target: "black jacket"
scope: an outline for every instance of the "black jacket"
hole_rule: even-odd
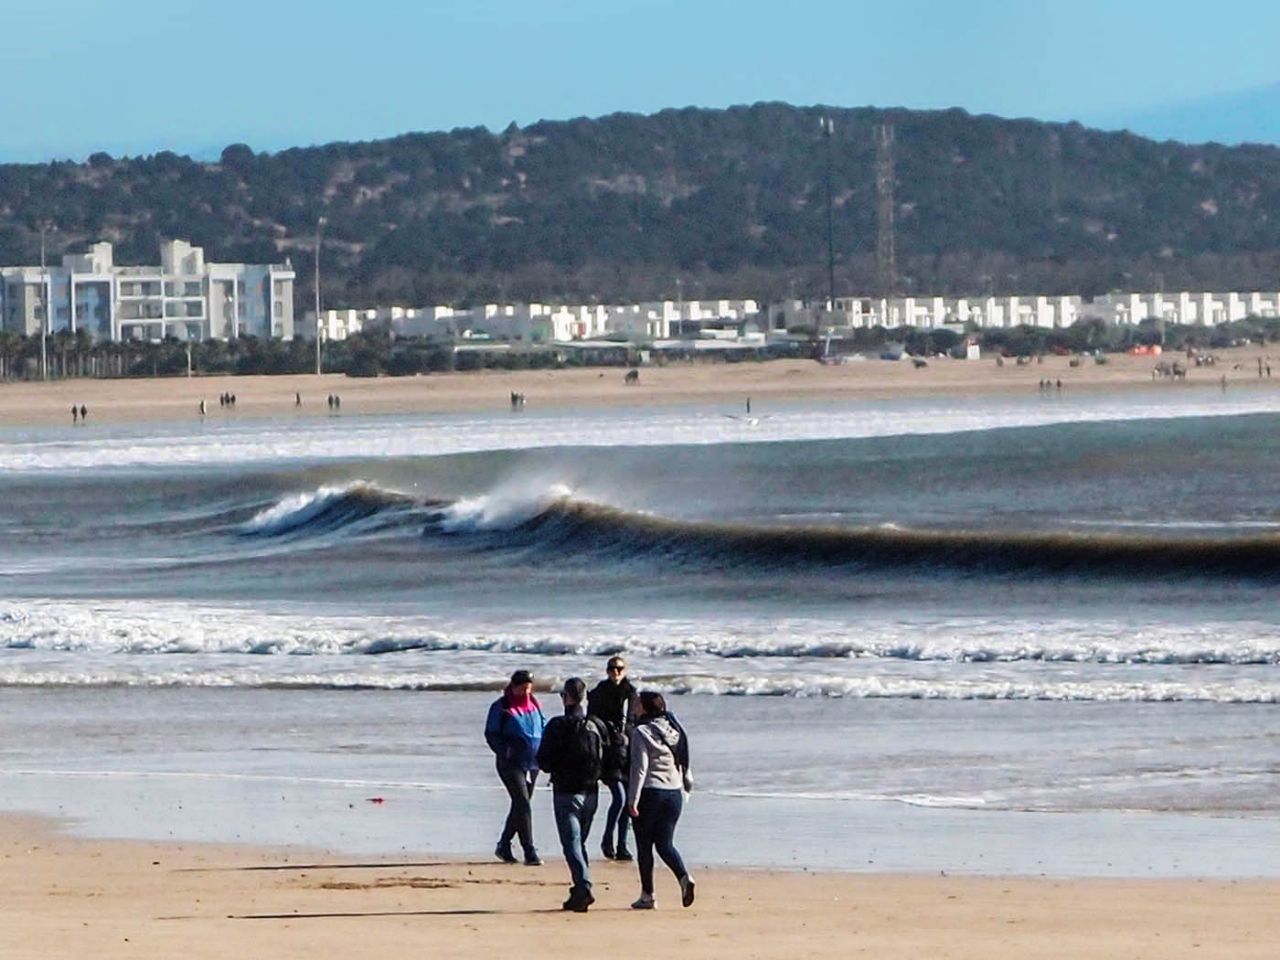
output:
[[[574,748],[578,725],[586,724],[587,736],[598,742],[598,754],[603,756],[608,740],[608,730],[599,718],[579,715],[561,715],[553,718],[547,723],[537,755],[539,769],[549,772],[554,791],[572,793],[595,792],[601,769],[589,769],[582,764]]]
[[[608,729],[609,737],[605,744],[605,756],[601,779],[607,781],[626,781],[629,769],[629,748],[628,737],[631,726],[632,709],[639,692],[627,678],[616,684],[606,679],[599,682],[588,694],[588,714],[602,719]]]

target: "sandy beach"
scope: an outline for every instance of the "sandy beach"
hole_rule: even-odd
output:
[[[542,371],[489,371],[396,378],[357,379],[338,374],[22,382],[0,383],[0,425],[69,423],[72,404],[86,406],[89,424],[159,419],[197,419],[202,399],[209,417],[329,416],[328,395],[340,395],[342,415],[454,412],[505,409],[512,391],[525,394],[529,408],[720,403],[739,411],[751,397],[755,414],[766,412],[769,402],[834,400],[902,395],[956,395],[985,392],[1036,393],[1041,380],[1062,381],[1064,390],[1106,390],[1150,386],[1157,357],[1110,355],[1104,365],[1055,356],[1021,366],[1008,359],[999,367],[991,357],[978,361],[935,359],[919,370],[909,361],[861,360],[833,366],[798,359],[753,363],[685,363],[643,368],[638,384],[624,384],[624,370],[617,368],[571,368]],[[1258,386],[1257,360],[1269,354],[1253,347],[1219,351],[1216,366],[1189,369],[1185,381],[1162,383],[1170,389],[1220,387],[1224,375],[1230,387]],[[219,406],[219,395],[233,392],[237,401],[233,411]]]
[[[1280,882],[1064,880],[992,877],[824,875],[802,873],[701,871],[697,903],[688,910],[679,908],[669,876],[659,878],[659,910],[647,914],[628,909],[637,884],[630,864],[596,864],[597,905],[585,916],[559,910],[567,884],[563,864],[553,859],[541,868],[433,860],[428,854],[377,861],[293,850],[68,839],[43,821],[11,817],[0,822],[0,953],[10,960],[72,956],[152,958],[355,956],[490,958],[503,949],[532,959],[594,949],[607,940],[628,953],[649,942],[680,958],[833,956],[985,958],[1260,958],[1273,956],[1280,923],[1273,906]]]
[[[0,957],[17,958],[89,956],[108,958],[238,957],[281,958],[345,955],[380,957],[492,957],[503,951],[531,958],[599,950],[606,941],[626,953],[653,948],[682,958],[848,956],[981,958],[985,959],[1131,957],[1171,960],[1186,957],[1259,958],[1273,956],[1280,922],[1273,907],[1280,881],[1207,878],[1227,850],[1267,850],[1256,821],[1245,817],[1199,817],[1195,834],[1176,824],[1182,854],[1174,858],[1172,879],[1119,876],[1126,865],[1140,873],[1108,835],[1073,832],[1075,821],[1053,812],[1037,815],[1055,820],[1045,844],[1089,847],[1088,856],[1118,862],[1117,874],[1104,878],[1010,875],[1023,867],[992,864],[999,845],[1018,848],[1017,837],[1040,827],[999,810],[954,813],[955,820],[940,819],[926,806],[903,814],[894,806],[873,822],[865,802],[832,801],[825,819],[814,805],[758,800],[769,829],[743,830],[742,800],[717,808],[710,797],[702,810],[739,810],[738,817],[715,815],[737,845],[752,852],[735,863],[796,863],[795,870],[694,868],[699,884],[698,902],[689,911],[679,908],[670,876],[659,879],[659,910],[641,914],[627,909],[638,890],[634,868],[624,864],[595,863],[597,904],[585,917],[559,910],[568,886],[567,872],[550,842],[542,850],[548,861],[543,868],[508,867],[484,858],[471,862],[435,857],[428,848],[439,843],[398,829],[393,849],[406,842],[413,845],[401,855],[382,857],[282,846],[236,846],[211,843],[89,839],[64,833],[57,822],[10,816],[0,818]],[[178,687],[177,707],[168,710],[164,684],[145,705],[156,713],[138,713],[139,700],[119,694],[118,671],[185,669],[189,661],[196,677],[247,677],[259,670],[329,669],[359,689],[397,665],[392,657],[367,658],[309,648],[310,657],[275,657],[245,653],[265,636],[282,635],[285,648],[313,635],[331,637],[334,650],[343,651],[387,640],[382,634],[348,641],[341,624],[317,620],[284,623],[269,603],[258,613],[242,601],[248,588],[277,581],[292,590],[324,554],[307,552],[290,568],[221,563],[213,580],[227,579],[222,593],[201,596],[184,580],[140,584],[138,602],[99,597],[121,559],[108,551],[97,567],[85,566],[83,576],[93,578],[87,597],[43,599],[49,578],[42,563],[54,551],[43,521],[49,502],[47,490],[27,482],[29,511],[28,557],[32,560],[32,609],[14,618],[12,663],[43,679],[31,689],[48,715],[31,717],[38,710],[11,708],[7,722],[32,726],[10,734],[10,809],[35,810],[70,819],[68,825],[92,837],[95,823],[75,809],[69,792],[98,796],[107,815],[117,809],[106,801],[140,799],[133,815],[152,823],[209,824],[201,839],[236,839],[242,823],[259,818],[271,825],[273,811],[286,828],[301,821],[348,824],[365,841],[370,829],[334,798],[335,786],[288,789],[277,785],[305,777],[346,784],[355,774],[385,783],[441,779],[448,789],[424,794],[438,810],[451,804],[469,819],[474,815],[470,775],[450,767],[452,754],[423,759],[417,725],[424,715],[440,714],[405,698],[406,715],[386,729],[395,733],[386,747],[360,746],[379,739],[367,734],[388,719],[384,700],[343,690],[339,695],[351,711],[339,725],[333,709],[306,709],[290,715],[294,700],[323,699],[323,691],[272,699],[279,716],[260,709],[230,709],[214,696],[206,699],[218,722],[193,714],[196,700]],[[754,413],[768,414],[770,405],[798,401],[814,405],[903,396],[958,397],[987,393],[1037,400],[1038,381],[1062,379],[1064,394],[1131,390],[1168,391],[1170,396],[1198,390],[1192,411],[1199,410],[1199,397],[1216,397],[1225,374],[1229,391],[1259,395],[1273,383],[1257,376],[1258,349],[1221,352],[1218,366],[1190,369],[1186,382],[1152,381],[1153,357],[1110,357],[1105,365],[1070,366],[1067,358],[1047,357],[1041,365],[934,360],[925,368],[871,360],[830,367],[804,361],[739,364],[685,365],[643,369],[638,386],[625,385],[621,369],[577,369],[543,372],[454,374],[401,379],[356,380],[337,375],[15,383],[0,384],[0,427],[70,426],[70,406],[83,403],[89,410],[88,428],[77,432],[96,457],[108,457],[115,441],[110,430],[95,439],[94,426],[128,422],[139,426],[119,433],[164,433],[162,422],[195,422],[202,399],[209,418],[258,418],[275,443],[281,420],[330,417],[324,397],[335,393],[343,397],[341,416],[506,411],[511,390],[525,393],[530,409],[577,409],[722,404],[724,412],[741,411],[750,396]],[[992,747],[989,730],[1028,732],[1019,707],[958,714],[977,726],[947,723],[935,700],[925,695],[901,700],[908,718],[895,718],[896,701],[885,701],[845,719],[871,752],[851,769],[873,771],[876,757],[921,750],[923,737],[933,731],[968,733],[960,742],[934,745],[946,788],[902,782],[888,791],[894,794],[954,793],[953,773],[999,749],[1015,751],[1003,763],[1034,775],[1036,762],[1053,763],[1055,757],[1076,758],[1075,744],[1086,743],[1103,760],[1110,754],[1144,757],[1155,719],[1137,706],[1128,723],[1134,740],[1100,741],[1098,728],[1070,725],[1103,715],[1121,716],[1122,706],[1072,710],[1069,703],[1051,714],[1036,700],[1028,701],[1028,716],[1048,715],[1031,748],[1002,740]],[[892,662],[880,674],[849,676],[849,682],[919,682],[922,690],[991,684],[1026,690],[1057,704],[1057,646],[1048,654],[1006,667],[1000,654],[979,665],[982,677],[972,678],[968,660]],[[880,873],[823,873],[802,869],[814,859],[757,860],[752,838],[786,834],[787,816],[813,830],[840,823],[838,849],[855,849],[863,858],[856,868]],[[983,876],[946,873],[878,858],[876,836],[907,838],[936,850],[965,846]],[[512,630],[501,609],[489,620],[439,629],[461,641],[442,644],[444,668],[456,657],[467,661],[455,670],[501,677],[511,655],[498,651],[491,666],[466,638]],[[1206,752],[1169,761],[1178,772],[1169,790],[1183,790],[1182,771],[1206,768],[1206,783],[1216,783],[1217,769],[1210,762],[1229,733],[1219,720],[1208,726],[1192,704],[1183,719],[1166,711],[1158,720],[1185,731],[1213,730]],[[285,464],[279,486],[255,495],[271,500],[311,489],[318,481],[289,473],[296,457],[310,464],[310,454],[275,453]],[[541,653],[545,624],[534,624],[535,643],[516,644],[521,658],[544,657],[546,675],[573,668],[551,660],[561,649],[578,650],[573,639],[554,634],[556,653]],[[1148,849],[1166,851],[1156,819],[1138,813],[1114,829],[1153,837]],[[1243,728],[1234,735],[1242,758],[1262,757],[1251,715],[1236,710]],[[175,536],[152,532],[153,541],[137,547],[139,557],[170,556],[183,545]],[[838,657],[812,669],[828,682],[837,668],[875,668],[874,657]],[[194,595],[215,608],[237,603],[235,617],[201,613],[192,632],[187,628],[193,607],[180,605]],[[1046,617],[1038,606],[1022,616],[1023,628],[1011,630],[1009,643],[1021,648]],[[214,543],[219,554],[257,541],[230,541],[203,531],[184,539],[200,551]],[[55,544],[69,554],[104,549],[95,524],[86,526],[85,540]],[[1240,673],[1242,684],[1254,683],[1249,667],[1211,662],[1204,669],[1215,676],[1196,687],[1201,693],[1223,673]],[[74,477],[78,505],[96,470],[72,465],[50,473]],[[351,596],[364,609],[391,609],[390,600],[366,586]],[[691,697],[682,708],[697,722],[700,709],[727,714],[736,707]],[[373,552],[358,539],[331,563],[352,566]],[[714,658],[704,651],[697,668],[736,671],[742,658]],[[735,763],[723,745],[707,752],[708,783],[716,782],[716,763]],[[178,743],[190,753],[155,770],[152,758]],[[403,593],[390,598],[401,605],[431,578],[415,571]],[[1108,770],[1091,765],[1074,772],[1074,782],[1105,780]],[[1155,673],[1151,686],[1168,686],[1165,671],[1144,661],[1134,670]],[[105,501],[114,507],[116,477],[108,472],[101,481]],[[748,637],[753,648],[763,647],[771,665],[784,659],[772,655],[771,638]],[[93,694],[85,697],[66,678],[91,678]],[[707,832],[697,833],[697,810],[689,819],[689,836],[709,846]],[[218,395],[229,391],[238,395],[234,411],[219,408]],[[750,703],[752,711],[767,711],[783,698],[760,698]],[[875,625],[861,606],[855,611],[860,630],[867,631]],[[376,440],[384,446],[404,424],[394,421]],[[153,494],[160,508],[177,501],[172,489]],[[1231,796],[1231,811],[1248,808],[1250,793]],[[341,837],[321,832],[320,842],[347,851]],[[991,774],[1005,790],[1007,766],[996,765]],[[643,636],[629,639],[635,657],[644,658]],[[985,634],[980,641],[960,640],[981,651],[994,648]],[[245,839],[269,845],[284,841],[245,832]],[[1095,685],[1112,683],[1105,657]],[[705,719],[697,724],[711,742],[717,728]],[[366,582],[397,581],[370,568]],[[767,622],[769,607],[751,608],[751,617]],[[177,579],[191,558],[179,555],[178,572],[160,571]],[[826,634],[817,634],[803,649],[824,646]],[[440,742],[472,744],[470,732]],[[902,640],[886,633],[885,647],[897,650]],[[405,542],[417,558],[417,528]],[[165,514],[154,525],[167,532],[173,519]],[[44,802],[16,800],[24,788]],[[50,649],[41,647],[50,634],[64,637]],[[148,657],[149,652],[186,649],[187,653]],[[673,666],[660,663],[653,672],[670,677]],[[546,617],[558,625],[567,618],[557,609]],[[197,459],[189,474],[196,478],[207,461]],[[1128,639],[1120,636],[1111,646],[1129,651]],[[243,744],[255,745],[248,761],[239,752]],[[582,656],[597,660],[596,647],[584,647]],[[64,430],[32,431],[37,440]],[[733,461],[711,480],[732,475]],[[477,844],[451,838],[464,852]],[[193,498],[208,492],[193,479]],[[130,579],[142,578],[141,567],[125,571]],[[145,488],[136,501],[151,510]],[[844,870],[849,859],[824,861]],[[1054,867],[1028,865],[1028,875]],[[1145,779],[1140,788],[1146,797],[1154,787]],[[1088,675],[1090,661],[1071,670]],[[119,648],[99,649],[112,636]],[[1253,877],[1247,861],[1237,875]],[[727,723],[725,736],[745,725]],[[833,710],[818,719],[829,727]],[[1121,780],[1129,776],[1129,766],[1120,765]],[[170,831],[142,836],[184,836]],[[102,713],[108,700],[118,712]],[[314,843],[315,833],[295,842]],[[1023,857],[1034,865],[1034,849]],[[342,431],[319,429],[325,437]],[[243,566],[244,580],[232,579]],[[1266,770],[1248,783],[1262,782]]]

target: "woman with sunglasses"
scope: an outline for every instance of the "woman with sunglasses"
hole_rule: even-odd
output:
[[[627,844],[629,817],[625,815],[626,782],[629,771],[629,756],[628,739],[637,696],[636,688],[626,677],[626,663],[621,656],[613,656],[607,663],[607,678],[599,682],[588,695],[588,714],[600,718],[610,732],[605,747],[601,778],[610,791],[611,801],[606,817],[602,850],[604,858],[627,862],[633,859]]]

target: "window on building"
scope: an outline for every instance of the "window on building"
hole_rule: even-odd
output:
[[[279,318],[283,316],[284,309],[283,308],[283,301],[277,299],[273,304],[273,317]]]

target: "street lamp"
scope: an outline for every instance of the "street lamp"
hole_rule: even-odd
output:
[[[40,243],[41,287],[40,300],[42,312],[41,323],[40,359],[41,381],[48,380],[47,353],[46,339],[49,326],[49,316],[50,300],[49,281],[46,266],[46,234],[47,226],[42,223],[40,227]]]
[[[832,138],[834,130],[833,122],[829,116],[823,116],[819,121],[826,144],[826,176],[828,271],[828,287],[827,310],[833,314],[835,307],[833,212]]]
[[[317,219],[315,244],[314,275],[315,328],[316,374],[320,375],[322,371],[321,348],[321,310],[320,265],[322,230],[327,221],[325,217],[321,216]]]

